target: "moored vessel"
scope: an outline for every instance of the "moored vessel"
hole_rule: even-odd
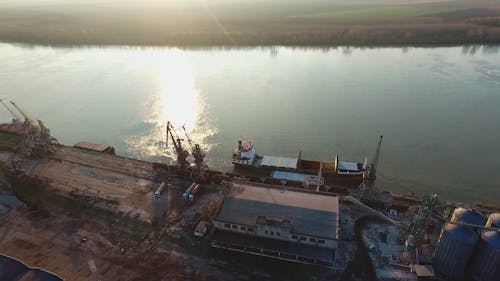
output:
[[[236,169],[239,173],[271,177],[278,180],[289,180],[306,182],[312,184],[333,184],[347,184],[351,186],[358,186],[362,181],[365,174],[368,170],[368,165],[367,158],[362,162],[346,161],[340,160],[338,155],[336,155],[333,162],[302,159],[301,151],[296,158],[279,156],[257,155],[254,144],[250,139],[244,141],[238,141],[238,147],[233,150],[232,162]]]

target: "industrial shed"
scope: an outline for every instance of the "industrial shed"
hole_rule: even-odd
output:
[[[74,145],[74,147],[87,150],[105,153],[111,154],[115,155],[115,151],[114,147],[106,145],[89,142],[85,141],[81,141]]]
[[[218,215],[215,220],[215,232],[212,246],[225,249],[297,262],[315,264],[328,267],[334,267],[335,261],[335,252],[338,245],[339,233],[339,205],[338,196],[318,194],[296,190],[286,190],[266,185],[243,182],[235,182],[229,194],[225,197]]]

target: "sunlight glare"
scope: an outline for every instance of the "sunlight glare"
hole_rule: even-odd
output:
[[[206,122],[204,115],[204,103],[200,97],[199,89],[195,85],[192,59],[180,50],[170,50],[161,52],[157,51],[150,52],[140,58],[141,69],[158,85],[153,97],[149,98],[145,105],[145,122],[154,126],[149,134],[134,139],[129,142],[142,157],[151,157],[166,156],[171,159],[175,158],[175,154],[171,146],[165,150],[165,132],[167,120],[171,122],[181,138],[186,138],[181,128],[183,125],[193,142],[200,144],[206,152],[211,146],[205,143],[205,138],[216,132],[211,125]],[[184,146],[189,149],[187,141]]]

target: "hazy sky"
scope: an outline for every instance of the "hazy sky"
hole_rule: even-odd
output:
[[[246,3],[269,2],[303,2],[308,3],[312,2],[341,3],[369,3],[373,4],[380,3],[391,3],[404,4],[430,2],[443,2],[456,1],[454,0],[18,0],[14,1],[10,0],[0,0],[0,4],[17,5],[62,5],[60,4],[69,5],[94,4],[112,4],[116,3],[121,5],[126,4],[134,4],[147,5],[148,3],[153,4],[165,4],[186,5],[205,2],[209,4],[226,3],[241,3],[248,2]]]

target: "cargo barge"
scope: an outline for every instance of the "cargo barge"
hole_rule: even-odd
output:
[[[337,154],[333,162],[325,161],[307,160],[302,158],[301,151],[296,158],[265,155],[261,156],[257,154],[254,144],[250,139],[244,141],[238,141],[238,147],[233,150],[232,161],[236,171],[245,175],[257,175],[266,176],[277,180],[298,181],[313,185],[343,185],[353,187],[358,187],[368,170],[368,162],[366,157],[364,162],[342,161]]]

